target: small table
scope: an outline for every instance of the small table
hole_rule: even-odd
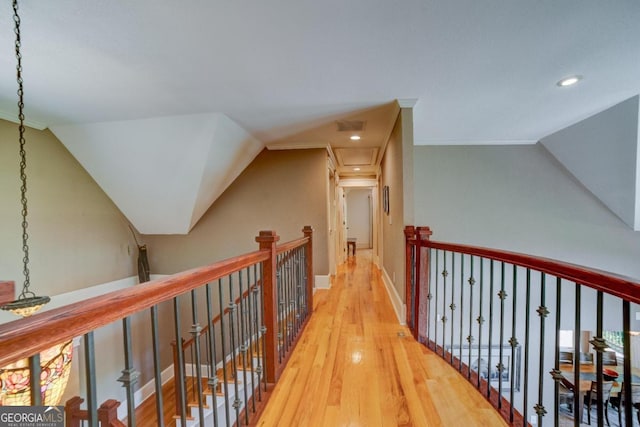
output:
[[[349,256],[350,250],[351,247],[353,250],[353,256],[355,256],[356,250],[356,243],[357,239],[355,238],[347,238],[347,256]]]
[[[576,390],[574,383],[573,385],[574,377],[573,364],[560,364],[559,368],[565,378],[563,381],[567,387],[573,390],[574,392],[579,394],[578,408],[573,408],[578,410],[574,413],[574,417],[578,414],[581,423],[583,420],[583,415],[584,397],[591,388],[592,378],[586,379],[582,378],[584,374],[596,374],[596,364],[580,364],[580,378],[578,386],[578,390]],[[614,380],[612,392],[612,395],[616,395],[620,390],[621,384]],[[614,368],[611,366],[605,366],[608,368]]]

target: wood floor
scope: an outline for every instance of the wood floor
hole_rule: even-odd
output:
[[[502,426],[507,425],[485,399],[455,370],[412,338],[407,328],[400,326],[379,274],[371,262],[371,252],[359,250],[357,255],[341,268],[331,290],[319,290],[315,295],[315,311],[301,339],[257,424],[261,426],[443,426]]]

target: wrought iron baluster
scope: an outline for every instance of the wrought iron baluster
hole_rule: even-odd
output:
[[[41,370],[40,353],[37,353],[29,357],[29,371],[30,393],[31,406],[42,406],[42,397],[40,381],[41,377]]]
[[[503,360],[504,353],[503,349],[504,335],[504,301],[507,296],[504,286],[505,286],[505,263],[501,261],[501,288],[499,293],[500,303],[500,318],[499,351],[499,360],[496,368],[500,379],[498,383],[498,409],[502,409],[502,398],[503,394],[502,377],[502,373],[504,369]]]
[[[624,388],[621,392],[624,394],[625,408],[625,418],[626,426],[631,427],[633,424],[633,413],[634,405],[632,404],[632,376],[631,355],[630,314],[630,302],[623,300],[623,316],[622,320],[623,326],[623,363],[624,367],[623,376]]]
[[[490,261],[490,281],[489,285],[490,289],[489,296],[490,299],[489,304],[489,318],[488,345],[489,349],[488,353],[487,382],[487,398],[490,398],[491,394],[491,390],[490,381],[492,374],[492,354],[493,332],[493,313],[494,299],[493,295],[494,291],[494,261],[492,258]]]
[[[178,395],[177,399],[179,408],[178,408],[182,425],[186,425],[186,396],[185,377],[184,356],[182,343],[180,314],[179,297],[175,297],[173,300],[174,316],[174,323],[176,340],[178,373],[178,377],[174,380],[178,382]]]
[[[451,302],[449,306],[451,313],[450,340],[450,363],[453,367],[454,341],[455,313],[456,307],[455,302],[455,252],[452,252],[451,255],[452,259],[451,276]]]
[[[468,281],[470,288],[469,311],[469,328],[468,326],[469,336],[467,337],[469,352],[468,356],[467,371],[467,379],[470,380],[471,376],[471,361],[472,345],[474,340],[473,333],[473,310],[474,306],[473,303],[474,287],[475,283],[474,274],[474,256],[470,254],[470,272]]]
[[[125,369],[122,371],[122,375],[118,379],[126,389],[127,403],[127,422],[129,427],[135,426],[135,406],[133,386],[137,383],[139,374],[133,367],[131,333],[131,322],[130,317],[126,317],[122,320],[123,328],[124,354]]]
[[[198,320],[197,303],[196,291],[191,289],[192,322],[191,333],[193,340],[194,359],[192,359],[192,364],[195,362],[196,385],[193,390],[197,392],[196,401],[198,404],[198,412],[200,420],[204,421],[204,406],[203,399],[202,376],[201,368],[200,345],[199,337],[202,330]]]
[[[97,390],[95,374],[96,370],[95,359],[95,349],[94,332],[92,331],[84,335],[85,368],[86,382],[87,408],[88,422],[90,427],[98,427],[97,404]]]
[[[229,393],[227,369],[227,357],[225,329],[225,310],[223,300],[223,283],[222,279],[218,279],[218,292],[219,300],[220,320],[221,345],[222,355],[222,361],[223,389],[225,404],[225,414],[226,426],[231,426],[230,415],[230,410]],[[216,376],[218,375],[216,370]]]
[[[432,311],[431,301],[433,296],[432,294],[431,285],[432,284],[431,277],[432,271],[435,271],[437,276],[437,268],[432,268],[432,249],[427,247],[429,269],[427,277],[427,282],[426,286],[427,294],[426,312],[424,316],[424,320],[426,323],[425,327],[426,343],[428,348],[430,341],[430,319]],[[415,259],[413,259],[412,274],[414,274],[413,280],[415,285],[416,280],[415,273]],[[419,324],[415,327],[418,332],[420,331],[420,326]],[[415,321],[420,323],[420,317]],[[416,250],[414,245],[411,250]],[[420,283],[417,283],[417,286],[420,286]]]
[[[263,373],[266,368],[267,364],[266,345],[266,334],[267,328],[265,325],[265,317],[264,294],[264,289],[263,285],[264,281],[264,263],[260,263],[260,291],[258,295],[260,296],[260,317],[261,325],[260,329],[262,349],[261,353],[262,365],[262,369]],[[266,374],[262,375],[263,381],[264,390],[266,393],[267,387],[267,378]]]
[[[443,337],[442,348],[442,357],[445,358],[446,337],[446,333],[445,328],[447,319],[446,314],[446,294],[447,296],[446,287],[446,278],[448,275],[446,268],[447,253],[446,249],[443,253],[443,259],[444,257],[442,276],[443,274],[443,295],[442,318],[442,333]]]
[[[234,301],[233,280],[233,275],[228,275],[229,299],[229,332],[231,343],[230,342],[231,358],[231,364],[232,362],[231,370],[233,378],[234,390],[234,400],[232,405],[236,413],[236,420],[240,420],[240,410],[241,402],[239,398],[238,369],[237,355],[238,345],[236,340],[237,318],[237,306]]]
[[[154,365],[154,374],[156,409],[156,414],[158,425],[165,425],[164,418],[164,406],[162,392],[161,364],[160,357],[160,344],[158,330],[158,306],[156,305],[150,308],[151,323],[152,329],[152,341]]]
[[[252,307],[253,306],[252,301],[254,297],[253,292],[256,279],[254,274],[253,284],[251,278],[251,267],[247,267],[247,281],[248,285],[247,294],[247,312],[248,316],[247,323],[248,337],[249,341],[248,348],[249,349],[248,353],[251,384],[251,390],[252,412],[255,412],[255,397],[256,393],[255,380],[254,355],[254,338],[255,334],[254,323],[254,313]]]
[[[603,402],[603,368],[602,353],[607,345],[602,338],[603,324],[603,295],[602,291],[597,291],[596,328],[596,337],[590,341],[596,352],[596,375],[597,401],[596,408],[597,406],[598,425],[601,426],[603,425],[602,421],[604,416],[604,404],[608,402]]]
[[[211,287],[208,282],[205,287],[206,297],[208,332],[207,330],[209,359],[208,364],[209,369],[208,376],[208,385],[212,394],[213,408],[213,419],[214,427],[218,427],[219,425],[218,413],[217,390],[219,381],[216,373],[217,365],[216,358],[217,360],[216,337],[213,310],[213,306],[211,292]],[[158,425],[164,425],[164,422]],[[220,317],[222,317],[222,311]]]
[[[248,354],[247,341],[245,326],[245,317],[244,313],[245,299],[243,285],[243,272],[241,269],[238,273],[239,277],[239,308],[239,316],[240,352],[241,352],[243,384],[245,422],[248,426],[249,421],[248,400],[249,400],[248,393],[247,370],[247,363],[246,359]],[[247,282],[247,292],[249,287]]]
[[[517,267],[514,263],[513,267],[512,278],[512,292],[513,296],[512,305],[512,323],[511,338],[509,341],[511,348],[511,356],[510,360],[511,364],[510,369],[510,395],[509,402],[510,422],[513,423],[514,415],[515,368],[515,356],[518,343],[516,336],[516,316],[517,294]],[[529,302],[527,299],[526,304],[527,322],[528,320]]]
[[[525,297],[526,301],[525,333],[524,352],[524,382],[523,405],[523,420],[526,422],[528,414],[528,395],[529,361],[530,339],[530,310],[531,288],[531,271],[528,267],[526,270],[526,293]],[[545,275],[542,272],[541,281],[542,294],[541,303],[542,307],[544,304]],[[543,367],[543,359],[542,352],[543,346],[540,350],[541,355],[540,360],[539,371],[541,374]],[[539,335],[542,343],[544,340],[544,334],[542,330]],[[540,313],[540,309],[538,309],[538,313]],[[539,382],[539,387],[542,385]],[[538,402],[542,405],[541,401]]]
[[[540,305],[537,311],[540,318],[539,368],[538,401],[534,408],[538,419],[538,426],[543,427],[543,418],[547,412],[543,404],[544,376],[542,373],[544,367],[545,341],[545,320],[549,313],[546,303],[546,286],[545,273],[541,273]],[[529,317],[527,316],[525,354],[527,355],[524,362],[528,363],[529,346]],[[527,273],[527,280],[528,284],[527,291],[527,298],[529,298],[530,286],[530,272],[528,268]],[[525,381],[524,385],[526,393],[528,389],[528,376],[525,375]],[[528,364],[525,367],[525,373],[528,371]],[[526,415],[526,405],[525,407],[525,417]]]
[[[477,319],[478,327],[478,355],[480,355],[481,348],[482,342],[482,333],[483,325],[485,321],[483,317],[483,313],[484,281],[484,269],[485,259],[482,257],[479,258],[480,266],[480,272],[479,307],[479,314]],[[480,389],[481,379],[480,365],[478,362],[477,371],[477,388]]]
[[[562,283],[562,279],[558,276],[556,279],[556,308],[555,331],[555,341],[554,368],[550,373],[554,381],[554,426],[559,426],[559,384],[563,377],[559,369],[560,353],[560,339],[561,317],[561,305]]]
[[[580,334],[581,328],[580,324],[581,320],[581,288],[579,284],[575,282],[575,304],[574,335],[574,373],[573,384],[579,384],[580,378],[580,359],[579,355],[580,351]],[[580,408],[580,400],[581,396],[580,393],[574,393],[574,408]],[[574,426],[579,427],[582,414],[574,414]]]
[[[277,255],[277,271],[276,275],[277,281],[277,291],[278,323],[278,332],[277,336],[278,354],[279,355],[278,362],[281,363],[284,357],[284,342],[285,338],[283,324],[284,326],[284,316],[283,309],[284,305],[283,284],[283,255]]]
[[[433,318],[434,338],[434,343],[433,350],[437,355],[438,332],[438,305],[439,283],[439,275],[440,277],[439,268],[439,254],[440,250],[436,249],[435,264],[434,272],[435,280],[435,289],[434,314]]]
[[[462,252],[460,255],[461,260],[460,269],[460,304],[459,335],[459,372],[463,371],[462,370],[462,357],[463,335],[463,316],[464,310],[463,306],[464,292],[464,255]]]
[[[255,337],[255,340],[252,352],[252,371],[258,374],[258,385],[257,389],[258,395],[258,401],[262,401],[262,388],[260,385],[262,376],[262,359],[260,347],[261,337],[262,334],[260,328],[261,327],[259,315],[259,307],[260,303],[259,299],[260,291],[260,286],[257,271],[257,265],[254,264],[253,268],[254,274],[254,284],[252,289],[253,313],[254,324],[253,329]],[[254,362],[253,355],[257,355]],[[256,389],[254,386],[254,396]]]

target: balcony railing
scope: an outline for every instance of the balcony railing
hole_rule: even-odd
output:
[[[417,339],[446,360],[495,406],[511,425],[576,425],[595,417],[599,426],[603,425],[609,416],[616,415],[623,425],[635,426],[640,399],[634,387],[640,380],[640,371],[632,362],[632,352],[631,313],[639,311],[636,306],[640,301],[640,283],[635,280],[588,268],[528,255],[471,246],[432,241],[429,227],[406,227],[406,270],[407,322]],[[605,336],[618,338],[615,343],[607,343]],[[616,347],[623,351],[619,358],[611,347]],[[622,332],[605,335],[604,330]]]
[[[305,226],[302,238],[278,246],[279,237],[272,231],[261,232],[256,238],[259,250],[212,264],[40,313],[27,318],[0,325],[0,368],[24,360],[31,378],[41,378],[41,354],[48,349],[82,336],[82,361],[86,373],[80,382],[86,384],[83,398],[74,398],[66,409],[67,417],[74,416],[76,425],[79,420],[87,420],[89,426],[97,426],[118,410],[119,402],[109,399],[98,408],[97,393],[105,376],[101,366],[96,364],[96,351],[112,350],[96,348],[95,334],[113,322],[121,322],[122,374],[117,380],[126,388],[127,425],[136,426],[135,394],[142,364],[153,364],[151,379],[154,385],[155,415],[157,425],[171,425],[173,420],[165,420],[161,372],[167,368],[164,355],[173,353],[168,335],[173,335],[176,424],[182,426],[247,424],[253,420],[267,384],[276,383],[312,311],[313,301],[312,229]],[[24,392],[31,394],[31,405],[42,405],[45,399],[36,380]],[[132,343],[133,333],[150,335],[151,348],[136,349]],[[6,393],[1,396],[5,405],[11,401]],[[85,399],[87,409],[79,409]],[[135,359],[142,352],[144,360]],[[146,314],[144,323],[139,314]]]

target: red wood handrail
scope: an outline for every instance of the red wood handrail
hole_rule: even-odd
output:
[[[66,341],[141,311],[190,291],[204,284],[226,276],[238,270],[269,259],[269,250],[260,250],[232,258],[125,289],[119,290],[37,314],[27,318],[21,319],[0,325],[0,367],[43,351],[56,343]]]
[[[539,271],[565,279],[623,299],[635,303],[640,303],[640,281],[620,275],[570,263],[520,253],[475,246],[433,241],[424,238],[419,240],[421,247],[445,250],[483,257],[524,267]],[[407,239],[408,244],[417,244],[418,239]]]

